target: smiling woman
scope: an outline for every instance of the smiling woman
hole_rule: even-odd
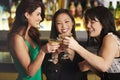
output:
[[[54,16],[53,16],[51,29],[50,36],[51,39],[56,39],[61,40],[60,45],[60,47],[52,54],[46,54],[46,55],[43,62],[43,68],[42,66],[43,71],[45,74],[47,78],[47,80],[87,80],[87,76],[86,72],[81,72],[79,68],[79,61],[80,63],[83,59],[77,54],[76,53],[74,50],[67,48],[67,46],[65,45],[63,45],[62,41],[66,36],[70,37],[74,37],[76,40],[75,26],[75,22],[74,18],[69,11],[70,10],[64,9],[59,9],[59,10],[55,12]],[[52,60],[51,62],[51,58],[52,56]]]
[[[41,46],[40,40],[39,38],[40,36],[38,28],[40,22],[43,21],[44,17],[44,7],[42,2],[39,1],[41,0],[22,0],[18,7],[16,11],[16,15],[15,20],[13,26],[8,35],[8,42],[9,50],[13,58],[14,63],[16,68],[18,72],[18,75],[17,80],[42,80],[42,78],[41,65],[45,56],[45,53],[50,53],[54,48],[54,50],[58,48],[59,46],[58,44],[54,45],[52,45],[49,43],[47,43],[43,46]]]
[[[26,18],[29,20],[30,24],[27,26],[39,27],[40,26],[40,22],[42,19],[41,14],[40,10],[41,12],[41,8],[39,6],[34,12],[30,14],[27,12],[25,14]]]
[[[120,61],[120,36],[119,32],[116,31],[115,26],[113,14],[110,12],[108,8],[102,6],[98,6],[87,10],[85,14],[85,18],[87,26],[88,31],[90,36],[95,38],[96,40],[99,44],[99,48],[98,52],[99,56],[94,54],[95,53],[91,52],[80,45],[79,44],[76,40],[72,38],[66,37],[63,41],[64,44],[68,45],[69,48],[74,50],[82,57],[86,60],[86,63],[83,65],[86,65],[90,70],[95,71],[98,73],[102,73],[99,75],[101,78],[101,80],[120,80]]]
[[[89,19],[86,23],[87,28],[88,30],[89,36],[94,37],[95,36],[99,36],[100,33],[102,28],[101,24],[97,18],[96,18],[93,20]]]

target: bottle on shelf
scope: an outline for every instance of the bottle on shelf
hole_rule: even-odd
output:
[[[20,5],[21,0],[18,0],[16,4],[16,7],[18,7],[19,3]]]
[[[113,15],[114,17],[115,15],[115,10],[113,6],[112,1],[109,2],[109,7],[108,8],[111,12]]]
[[[93,5],[93,7],[95,7],[99,6],[99,4],[98,0],[94,0]]]
[[[83,9],[81,3],[79,3],[81,2],[77,3],[75,15],[75,17],[79,17],[82,18],[83,16]]]
[[[16,7],[16,3],[14,2],[13,1],[10,9],[10,17],[8,18],[9,22],[9,27],[11,28],[15,18],[16,14],[16,9],[18,5]]]
[[[58,9],[58,4],[57,0],[53,0],[53,13],[51,14],[54,14]]]
[[[91,0],[87,0],[86,8],[87,6],[87,8],[91,8],[91,2],[90,4]]]
[[[8,19],[9,13],[8,12],[4,10],[2,16],[2,26],[3,30],[9,30],[9,23]]]
[[[117,3],[115,11],[115,18],[118,19],[120,18],[120,2],[118,0]]]
[[[83,8],[81,4],[81,2],[78,2],[76,5],[76,9],[75,22],[75,30],[78,31],[86,31],[85,22],[83,14]]]
[[[91,3],[91,0],[87,0],[87,1],[84,12],[85,13],[87,9],[90,9],[92,7],[90,1]]]
[[[3,12],[3,8],[0,4],[0,31],[2,28],[2,16]]]
[[[116,30],[120,30],[120,2],[118,0],[117,3],[115,11],[115,18]]]
[[[12,5],[10,10],[11,14],[11,17],[14,19],[16,15],[15,16],[16,11],[16,7],[15,2],[12,2]]]
[[[69,7],[69,9],[72,15],[75,16],[75,11],[76,9],[74,1],[72,1]]]
[[[9,15],[10,15],[8,11],[6,11],[4,6],[0,6],[0,30],[9,30],[9,26],[8,23],[9,25],[8,19]]]
[[[47,20],[51,20],[52,19],[53,11],[53,1],[51,0],[47,0],[45,4],[45,15]]]

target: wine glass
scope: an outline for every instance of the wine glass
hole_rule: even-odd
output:
[[[62,40],[66,37],[72,37],[72,33],[68,33],[70,34],[59,34],[58,39]],[[64,51],[65,54],[60,58],[63,59],[69,59],[69,54],[66,48]],[[66,46],[66,45],[65,44],[65,46]]]
[[[53,53],[52,54],[52,55],[51,59],[47,60],[56,64],[58,62],[58,58],[55,57],[55,55],[57,52],[57,50]],[[57,39],[49,39],[49,43],[53,45],[57,45],[58,43],[58,46],[61,42],[61,40]]]

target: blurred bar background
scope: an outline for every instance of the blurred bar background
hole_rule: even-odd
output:
[[[53,15],[55,11],[61,8],[69,9],[73,15],[75,19],[76,23],[76,28],[75,26],[76,31],[77,39],[81,45],[82,45],[89,50],[95,53],[97,53],[97,43],[93,40],[91,40],[87,34],[87,32],[84,21],[84,16],[83,16],[85,11],[89,8],[97,6],[104,6],[110,9],[114,16],[116,25],[116,30],[120,31],[120,0],[43,0],[43,1],[45,8],[45,17],[44,21],[40,24],[40,29],[41,36],[40,38],[42,43],[45,44],[49,38],[51,27],[51,20]],[[14,67],[12,58],[8,50],[7,45],[7,35],[9,31],[12,27],[13,21],[14,23],[16,9],[19,4],[21,0],[0,0],[0,80],[15,80],[17,76],[17,73]],[[99,77],[93,73],[92,72],[88,72],[88,76],[89,80],[99,80]],[[78,3],[79,5],[79,6],[77,5]],[[45,76],[44,79],[45,80]],[[76,11],[77,10],[79,11]]]

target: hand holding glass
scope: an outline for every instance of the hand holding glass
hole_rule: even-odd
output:
[[[56,39],[50,39],[49,42],[51,45],[58,45],[62,42],[60,40]],[[54,54],[55,56],[56,51],[53,50],[54,53],[52,54],[52,58],[48,60],[48,61],[52,62],[56,64],[58,61],[58,60],[59,59],[55,58]]]
[[[60,33],[58,38],[61,40],[62,40],[66,37],[72,37],[72,33],[70,33],[66,35],[62,34],[61,35]],[[69,59],[69,54],[67,50],[65,48],[64,52],[66,53],[62,56],[62,59]]]

